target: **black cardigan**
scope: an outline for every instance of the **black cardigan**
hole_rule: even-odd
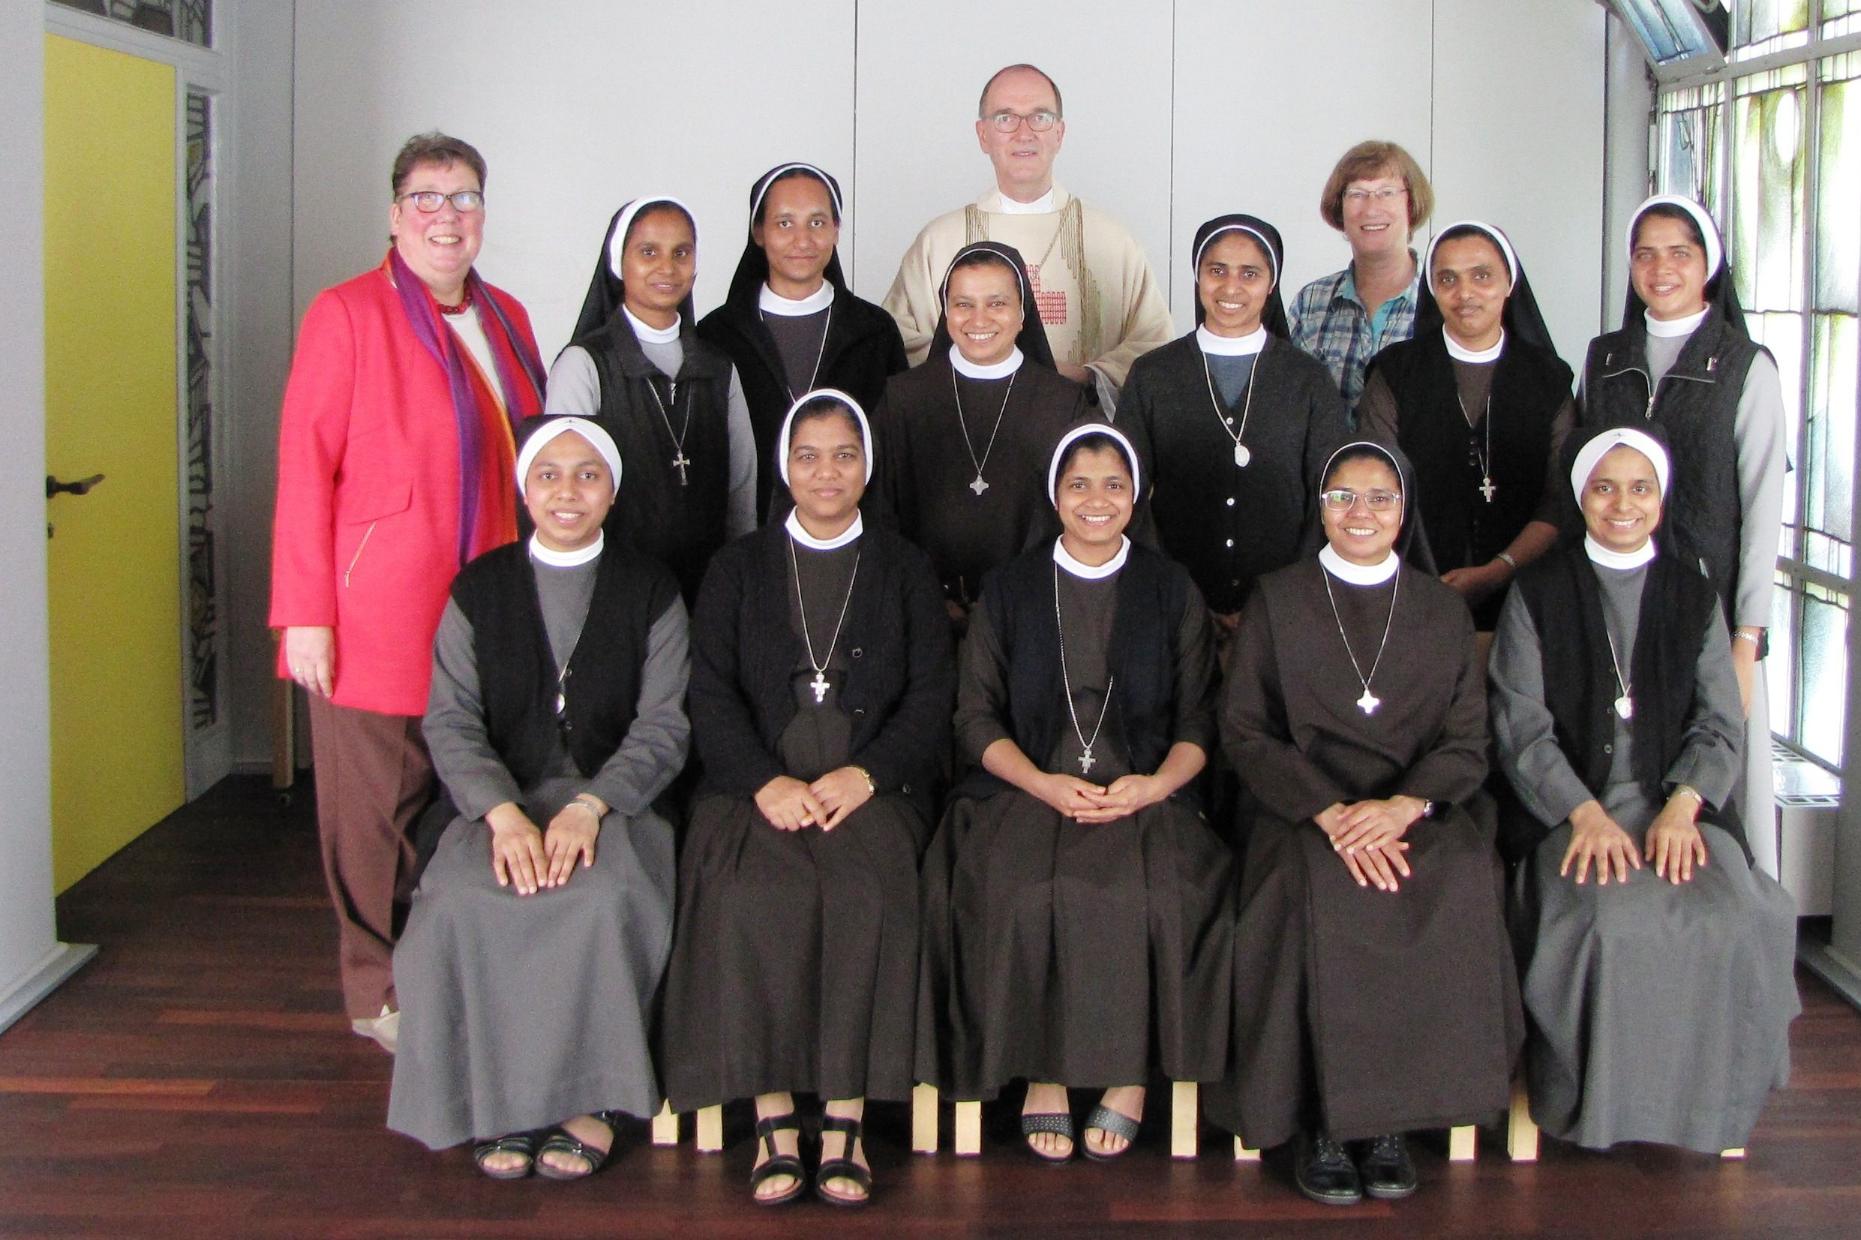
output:
[[[928,556],[897,534],[868,522],[860,541],[860,570],[840,640],[850,659],[841,701],[852,720],[851,762],[868,770],[880,793],[904,794],[928,816],[934,816],[936,785],[946,764],[952,724],[955,672],[949,622]],[[803,644],[788,622],[787,597],[791,590],[786,528],[776,524],[742,537],[716,554],[705,577],[693,619],[689,712],[704,771],[700,791],[750,796],[786,770],[777,753],[779,739],[797,711],[790,676],[803,657]]]

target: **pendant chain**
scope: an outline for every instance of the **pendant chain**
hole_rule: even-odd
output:
[[[1063,689],[1073,729],[1083,751],[1079,761],[1082,773],[1088,775],[1095,760],[1092,752],[1106,718],[1115,682],[1115,674],[1109,676],[1099,717],[1091,737],[1087,738],[1081,728],[1072,697],[1066,664],[1063,627],[1060,602],[1060,569],[1057,562],[1054,566],[1054,598],[1056,625],[1059,641]]]
[[[1392,626],[1399,591],[1400,569],[1392,580],[1392,592],[1388,617],[1378,650],[1368,675],[1364,673],[1352,649],[1337,606],[1330,582],[1330,572],[1321,567],[1321,574],[1337,628],[1354,672],[1364,689],[1364,693],[1357,703],[1366,715],[1373,713],[1382,702],[1371,691],[1371,685],[1385,651]]]
[[[782,377],[785,390],[789,396],[791,403],[799,399],[805,393],[815,390],[824,356],[825,346],[831,326],[833,307],[831,301],[827,307],[815,363],[807,385],[799,393],[788,384],[788,377],[784,368]],[[759,310],[759,316],[766,325],[768,319],[768,314]]]
[[[997,437],[1019,370],[1010,376],[1001,407],[997,415],[988,441],[979,460],[976,454],[966,423],[962,407],[957,373],[953,365],[951,369],[953,399],[955,403],[958,423],[967,452],[976,470],[976,477],[968,486],[979,497],[989,486],[983,476],[983,472]]]
[[[1219,425],[1233,441],[1236,465],[1244,467],[1252,457],[1243,442],[1243,438],[1247,424],[1259,366],[1259,358],[1264,354],[1258,354],[1247,381],[1239,429],[1230,429],[1224,408],[1217,396],[1206,352],[1198,349],[1201,356],[1208,393]]]
[[[815,659],[807,618],[793,536],[787,541],[808,662],[816,674],[810,684],[817,705],[823,703],[829,686],[825,676],[826,666],[830,663],[848,611],[863,550],[856,552],[845,595],[826,655],[820,662]]]

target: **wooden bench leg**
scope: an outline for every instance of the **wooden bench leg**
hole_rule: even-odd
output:
[[[1171,1120],[1171,1153],[1173,1158],[1194,1159],[1198,1154],[1199,1092],[1195,1082],[1173,1082],[1172,1087]]]
[[[1507,1154],[1513,1162],[1536,1162],[1539,1154],[1539,1130],[1530,1116],[1528,1095],[1524,1080],[1521,1076],[1513,1081],[1511,1099],[1507,1121]]]
[[[954,1152],[961,1156],[973,1156],[981,1154],[981,1118],[980,1101],[957,1101],[954,1108]]]
[[[699,1109],[696,1118],[696,1147],[699,1152],[710,1153],[720,1152],[723,1148],[723,1119],[721,1106],[715,1105]]]
[[[912,1150],[917,1153],[936,1154],[939,1142],[939,1091],[935,1086],[919,1083],[914,1086],[912,1098]]]
[[[1743,1147],[1734,1147],[1721,1151],[1721,1158],[1724,1160],[1744,1160],[1746,1157],[1746,1149]]]
[[[1455,1126],[1450,1130],[1449,1145],[1449,1160],[1455,1162],[1470,1162],[1475,1160],[1477,1145],[1477,1130],[1473,1125]]]
[[[1256,1162],[1260,1161],[1261,1155],[1259,1150],[1246,1147],[1242,1138],[1238,1134],[1233,1140],[1234,1160],[1241,1161]]]
[[[662,1108],[651,1120],[651,1143],[656,1146],[676,1146],[678,1141],[679,1123],[677,1115],[670,1110],[669,1103],[662,1103]]]

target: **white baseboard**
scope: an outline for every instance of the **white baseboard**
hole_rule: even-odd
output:
[[[98,953],[95,945],[57,943],[51,951],[21,977],[0,991],[0,1034]]]

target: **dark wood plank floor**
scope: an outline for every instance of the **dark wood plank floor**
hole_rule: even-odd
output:
[[[1118,1164],[1038,1168],[1014,1148],[1008,1108],[993,1108],[985,1155],[976,1160],[908,1155],[903,1108],[876,1108],[871,1152],[879,1180],[876,1204],[854,1215],[809,1202],[771,1213],[750,1206],[745,1185],[751,1154],[743,1115],[731,1116],[731,1144],[722,1156],[650,1147],[642,1124],[627,1133],[611,1168],[588,1182],[495,1184],[474,1174],[464,1150],[433,1154],[383,1128],[390,1059],[346,1029],[335,985],[333,928],[320,883],[308,797],[281,807],[261,780],[233,780],[156,828],[60,901],[61,937],[102,945],[99,958],[0,1038],[0,1233],[8,1236],[369,1237],[649,1235],[730,1236],[1064,1235],[1309,1236],[1861,1236],[1861,1017],[1810,976],[1798,975],[1806,1011],[1794,1028],[1792,1085],[1774,1097],[1743,1164],[1641,1146],[1602,1156],[1548,1143],[1540,1164],[1511,1166],[1489,1141],[1478,1164],[1446,1164],[1439,1144],[1421,1151],[1422,1191],[1412,1200],[1343,1210],[1308,1204],[1289,1187],[1284,1166],[1231,1163],[1220,1134],[1205,1132],[1205,1155],[1193,1164],[1168,1160],[1162,1123],[1150,1125],[1134,1153]]]

